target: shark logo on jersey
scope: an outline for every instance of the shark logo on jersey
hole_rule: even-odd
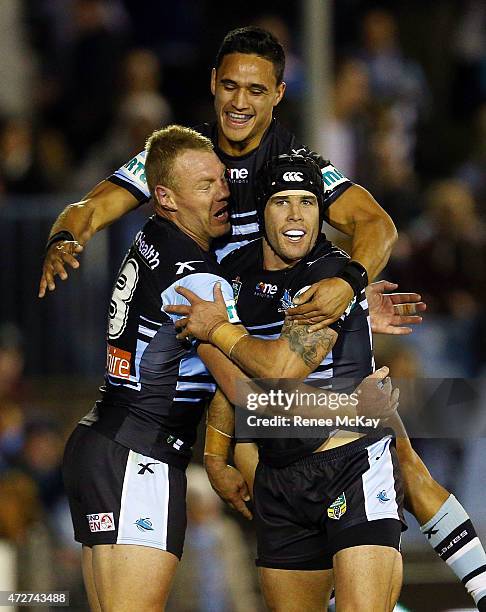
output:
[[[182,262],[178,262],[174,265],[179,266],[176,272],[176,276],[182,274],[186,271],[194,271],[195,269],[194,267],[189,264],[200,263],[205,263],[201,260],[191,260],[193,261]]]
[[[385,503],[389,501],[390,501],[390,499],[387,494],[386,490],[382,490],[377,494],[376,498],[382,503]]]
[[[280,307],[278,308],[278,312],[284,312],[289,308],[293,307],[292,299],[288,290],[289,289],[285,289],[283,294],[281,298],[280,299]]]
[[[140,531],[149,531],[154,530],[153,525],[150,519],[148,518],[140,518],[134,523]]]

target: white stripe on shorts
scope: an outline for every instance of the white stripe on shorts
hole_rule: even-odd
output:
[[[396,499],[395,482],[392,458],[390,450],[391,436],[387,436],[367,447],[369,468],[362,476],[364,499],[366,516],[369,521],[390,518],[400,520]]]
[[[169,466],[163,462],[134,452],[130,450],[127,461],[122,492],[118,531],[117,544],[132,544],[167,550],[167,535],[169,492]],[[149,468],[143,471],[143,467],[149,464]]]

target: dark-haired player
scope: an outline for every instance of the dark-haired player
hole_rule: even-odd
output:
[[[393,609],[401,584],[401,561],[399,546],[403,522],[403,489],[391,429],[348,430],[344,427],[332,426],[327,429],[322,427],[307,437],[295,426],[292,437],[257,437],[259,460],[254,482],[254,521],[257,533],[258,561],[263,590],[269,609],[281,612],[293,610],[325,610],[331,586],[335,582],[338,609],[368,612]],[[260,223],[265,237],[236,250],[223,260],[224,268],[237,289],[236,306],[241,319],[251,336],[228,323],[224,302],[207,303],[182,289],[177,290],[196,303],[189,321],[183,320],[175,325],[189,324],[186,331],[205,341],[210,340],[250,376],[260,378],[301,380],[314,387],[342,391],[351,389],[374,370],[367,305],[364,291],[354,298],[338,321],[320,330],[311,332],[308,326],[284,319],[286,311],[295,297],[313,283],[333,276],[346,267],[350,257],[329,242],[320,232],[324,204],[319,167],[308,157],[283,155],[268,163],[261,172],[257,197],[261,205]],[[206,465],[212,481],[217,485],[220,480],[220,461],[226,463],[226,456],[218,457],[212,444],[227,433],[227,414],[214,418],[214,403],[211,408],[206,450]],[[181,313],[188,307],[174,307],[165,311]],[[226,333],[229,341],[221,342]]]

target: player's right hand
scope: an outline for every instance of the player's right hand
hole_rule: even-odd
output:
[[[45,296],[46,290],[55,291],[55,284],[54,279],[57,274],[61,280],[65,280],[69,277],[66,271],[66,263],[74,269],[79,268],[79,261],[75,258],[83,251],[83,247],[78,241],[59,241],[50,246],[46,254],[43,264],[42,273],[40,281],[38,297],[41,298]]]
[[[225,461],[220,458],[209,455],[205,455],[205,467],[212,487],[222,500],[226,502],[229,506],[238,511],[248,520],[252,520],[252,515],[246,504],[250,500],[250,496],[247,484],[239,470],[231,466],[227,465]]]
[[[399,400],[399,388],[393,388],[391,380],[389,376],[389,368],[384,366],[365,378],[355,390],[359,397],[357,407],[356,407],[358,415],[371,418],[379,418],[385,420],[392,416],[398,410]]]

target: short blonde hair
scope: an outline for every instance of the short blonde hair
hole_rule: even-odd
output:
[[[156,185],[163,185],[170,188],[176,187],[173,175],[173,165],[178,156],[188,150],[193,150],[213,152],[214,148],[211,140],[192,129],[178,125],[171,125],[153,132],[147,140],[145,147],[147,154],[145,162],[145,175],[150,192],[153,198]]]

